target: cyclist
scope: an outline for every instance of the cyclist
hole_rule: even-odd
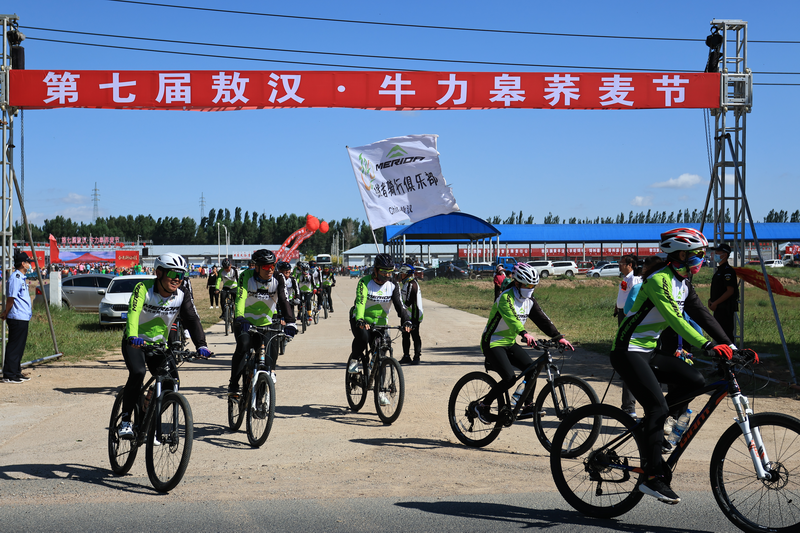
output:
[[[130,298],[126,325],[122,342],[122,353],[129,375],[123,393],[122,416],[118,434],[122,439],[133,439],[133,432],[130,419],[130,414],[136,404],[148,367],[152,373],[161,363],[145,357],[141,347],[147,344],[166,342],[171,324],[179,313],[195,345],[199,356],[206,358],[210,356],[202,326],[191,298],[187,294],[181,284],[187,272],[186,262],[179,254],[167,253],[157,257],[154,263],[156,279],[148,279],[136,284]],[[178,380],[177,368],[172,368],[170,373],[174,379]]]
[[[235,300],[239,274],[238,270],[233,266],[229,258],[222,259],[222,270],[219,272],[216,287],[216,291],[221,292],[220,299],[220,303],[223,313],[219,316],[224,319],[224,310],[227,299]]]
[[[351,348],[352,358],[361,360],[369,343],[371,325],[386,325],[389,308],[393,305],[400,318],[405,332],[411,332],[411,322],[410,317],[402,301],[399,287],[391,280],[394,270],[394,264],[390,254],[379,254],[375,257],[372,274],[361,278],[357,283],[355,302],[350,311],[350,326],[354,337]],[[352,373],[357,372],[357,363],[347,370]]]
[[[273,276],[276,264],[276,257],[272,251],[264,249],[253,252],[252,259],[255,264],[254,268],[245,270],[239,280],[236,301],[236,318],[234,322],[234,330],[236,338],[236,347],[232,359],[229,395],[238,394],[238,378],[244,370],[244,357],[251,347],[260,350],[262,341],[266,344],[275,333],[269,333],[267,339],[258,334],[251,337],[250,330],[252,326],[268,326],[278,319],[277,312],[283,317],[280,321],[286,334],[293,337],[296,333],[293,311],[287,300],[284,280],[284,276]],[[271,343],[271,353],[265,354],[268,359],[268,365],[273,381],[277,381],[274,370],[278,356],[277,343]]]
[[[292,268],[289,262],[279,261],[276,268],[279,274],[283,275],[287,299],[290,303],[290,305],[299,305],[300,301],[300,296],[299,287],[296,279],[292,275]]]
[[[422,344],[419,331],[420,326],[423,316],[422,298],[418,283],[414,276],[415,268],[412,264],[404,264],[399,269],[398,275],[401,283],[401,296],[403,303],[409,311],[412,325],[411,333],[402,331],[402,340],[403,356],[400,361],[401,364],[419,364],[420,360]],[[414,349],[415,354],[412,361],[410,355],[411,341],[413,337]]]
[[[488,424],[488,411],[491,404],[501,396],[515,381],[515,367],[521,370],[533,365],[533,361],[526,351],[515,341],[518,336],[529,346],[536,347],[536,340],[525,330],[525,323],[529,317],[541,331],[570,350],[574,350],[573,346],[557,329],[550,319],[543,311],[534,297],[534,290],[539,281],[538,271],[526,263],[516,263],[510,276],[513,281],[507,290],[502,292],[491,308],[489,319],[481,337],[481,349],[488,362],[501,377],[501,381],[491,390],[482,403],[475,406],[475,413],[482,422]],[[521,413],[526,414],[532,412],[532,403],[523,407]]]
[[[181,283],[180,288],[186,295],[186,297],[190,300],[192,307],[196,309],[194,301],[192,286],[190,277],[187,272]],[[179,337],[177,319],[171,325],[168,338],[169,342],[169,345],[174,347],[177,343],[179,349],[182,341]],[[190,338],[190,334],[188,330],[184,328],[183,334],[188,341]],[[184,256],[184,261],[188,264]]]
[[[669,327],[690,344],[713,352],[717,356],[730,359],[735,348],[720,326],[701,302],[690,281],[692,275],[700,270],[708,243],[704,235],[693,228],[677,228],[661,234],[660,249],[668,256],[653,267],[641,285],[636,299],[619,328],[613,343],[610,359],[612,366],[626,383],[645,411],[645,472],[647,479],[639,486],[639,490],[666,503],[675,504],[681,500],[671,488],[669,479],[664,478],[662,447],[664,424],[670,414],[676,419],[687,409],[687,402],[668,410],[671,400],[703,386],[706,381],[697,369],[671,354],[663,354],[656,350],[662,332]],[[684,312],[704,329],[716,342],[708,341],[683,318]],[[661,383],[670,384],[666,399],[661,391]]]
[[[312,283],[312,295],[317,296],[313,304],[317,306],[317,310],[321,310],[321,306],[319,304],[319,295],[321,288],[321,273],[319,268],[315,261],[311,261],[309,264],[309,274],[311,275]]]
[[[302,303],[302,307],[305,311],[307,319],[310,321],[311,317],[311,301],[314,288],[313,278],[309,270],[309,264],[305,262],[298,262],[297,279],[300,292],[300,298]]]
[[[322,266],[322,272],[320,276],[322,288],[327,296],[328,306],[331,313],[334,312],[332,300],[332,287],[334,287],[336,283],[335,275],[328,264]]]

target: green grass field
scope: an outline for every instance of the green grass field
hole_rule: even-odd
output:
[[[608,353],[617,327],[617,320],[613,315],[619,279],[615,278],[588,279],[584,277],[545,280],[536,288],[535,295],[541,307],[559,329],[570,341],[579,343],[585,349],[599,353]],[[744,345],[766,356],[757,371],[784,381],[791,380],[771,306],[766,292],[746,284],[744,294],[745,308]],[[493,302],[494,291],[492,281],[471,281],[437,279],[421,283],[423,297],[487,318]],[[800,371],[800,298],[776,296],[776,303],[784,334],[795,369]],[[800,292],[800,268],[769,269],[769,274],[779,278],[787,289]],[[709,295],[712,271],[709,267],[695,277],[694,284],[701,299],[705,304]]]

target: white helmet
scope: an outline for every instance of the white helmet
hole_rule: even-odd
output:
[[[660,243],[660,247],[661,251],[667,254],[678,251],[689,251],[696,250],[708,247],[708,241],[704,235],[698,230],[691,228],[677,228],[661,234]]]
[[[185,260],[181,255],[174,253],[166,253],[157,257],[154,263],[156,269],[160,267],[167,270],[173,270],[185,272],[187,271],[187,264]]]
[[[536,285],[539,283],[539,275],[537,271],[527,263],[518,263],[514,266],[513,273],[513,279],[525,285],[531,284]]]

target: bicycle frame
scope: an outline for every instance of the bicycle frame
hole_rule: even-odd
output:
[[[156,375],[150,377],[150,379],[145,383],[140,391],[140,397],[145,396],[146,392],[151,385],[155,382],[155,388],[153,396],[150,400],[141,422],[138,426],[138,431],[135,442],[136,447],[144,444],[147,433],[147,429],[156,413],[160,413],[165,391],[163,386],[164,382],[172,383],[172,392],[178,392],[180,384],[169,375],[169,366],[170,360],[177,367],[178,365],[171,350],[162,346],[154,346],[147,350],[151,353],[144,356],[154,357],[159,351],[163,352],[164,360],[162,364],[157,368]],[[161,434],[161,427],[158,427],[156,435]],[[140,409],[139,401],[134,409]]]
[[[368,386],[371,386],[374,378],[374,374],[371,369],[378,369],[382,359],[381,354],[385,348],[389,350],[389,357],[392,357],[392,340],[388,333],[389,329],[397,329],[387,325],[371,325],[370,331],[374,331],[375,335],[370,334],[371,336],[366,355],[366,359],[367,365],[364,370],[366,379]]]
[[[518,418],[519,413],[528,400],[533,400],[536,388],[538,378],[542,372],[542,370],[546,370],[546,382],[551,383],[561,375],[554,363],[550,350],[551,347],[544,342],[540,341],[540,345],[543,350],[543,354],[534,361],[531,365],[526,368],[516,377],[515,381],[503,394],[506,404],[505,408],[511,405],[511,396],[509,393],[512,389],[516,389],[517,383],[522,379],[526,379],[526,385],[519,399],[510,412],[507,420],[503,421],[507,428]],[[561,407],[554,397],[554,404],[558,415],[561,415]],[[486,365],[488,370],[490,366]]]
[[[266,342],[263,346],[263,352],[265,356],[265,362],[267,357],[272,358],[270,357],[272,343],[288,337],[283,331],[279,322],[276,324],[272,324],[268,326],[254,326],[250,331],[262,337]],[[256,391],[252,384],[256,383],[260,374],[266,374],[269,379],[271,379],[268,368],[272,365],[262,364],[254,358],[251,362],[249,352],[248,357],[247,365],[253,370],[252,377],[249,384],[250,404],[253,409],[256,409]],[[267,338],[268,333],[274,333],[268,340]],[[276,363],[272,360],[272,364]]]
[[[759,479],[764,480],[768,478],[766,467],[770,462],[764,447],[759,428],[751,429],[748,416],[753,414],[748,398],[742,394],[735,376],[730,364],[726,362],[720,362],[719,366],[723,373],[723,378],[717,381],[676,399],[670,407],[689,401],[705,393],[713,392],[705,405],[692,421],[669,456],[663,463],[668,466],[670,472],[674,472],[678,461],[687,447],[723,399],[729,394],[737,413],[736,421],[742,431],[745,440],[748,444],[749,453],[757,475]],[[630,439],[635,431],[640,430],[643,426],[640,420],[635,427],[610,442],[600,450],[613,449]],[[638,467],[629,467],[618,464],[609,464],[607,467],[635,472],[640,474],[644,473],[643,469]]]

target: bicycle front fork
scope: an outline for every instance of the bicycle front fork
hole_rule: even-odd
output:
[[[747,397],[741,394],[736,394],[731,398],[735,407],[737,414],[736,421],[742,432],[744,439],[748,444],[748,448],[758,479],[765,480],[769,478],[769,474],[765,468],[770,462],[759,429],[750,427],[749,417],[753,412],[749,405]]]

